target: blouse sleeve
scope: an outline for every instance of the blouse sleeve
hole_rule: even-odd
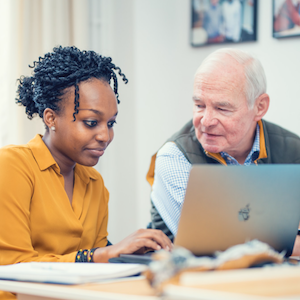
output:
[[[12,264],[20,262],[39,261],[66,262],[74,262],[77,251],[64,255],[58,255],[49,253],[44,255],[37,252],[33,247],[31,238],[30,215],[31,200],[34,192],[34,175],[27,158],[21,150],[17,149],[12,150],[8,148],[2,148],[0,151],[0,237],[0,265]]]

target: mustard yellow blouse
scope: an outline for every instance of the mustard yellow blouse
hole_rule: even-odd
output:
[[[7,146],[0,149],[0,265],[12,264],[20,262],[39,261],[68,262],[74,262],[77,251],[83,249],[106,246],[107,241],[108,203],[109,195],[101,176],[95,169],[76,164],[75,169],[75,177],[72,206],[64,189],[64,179],[57,164],[39,134],[38,135],[26,145],[16,146]]]

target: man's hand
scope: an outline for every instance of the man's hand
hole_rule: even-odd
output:
[[[300,256],[300,235],[297,235],[294,245],[293,252],[291,256]]]

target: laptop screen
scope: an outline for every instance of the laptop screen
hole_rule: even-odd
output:
[[[243,243],[253,239],[257,239],[268,244],[279,252],[286,251],[286,255],[291,255],[300,220],[300,165],[272,164],[274,165],[245,166],[193,165],[191,170],[177,233],[174,244],[188,249],[196,255],[211,255],[216,251],[223,251],[234,245]]]

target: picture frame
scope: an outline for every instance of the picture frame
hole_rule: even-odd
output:
[[[257,37],[257,4],[258,0],[191,0],[191,21],[190,42],[193,47],[199,47],[213,44],[236,43],[256,41]]]
[[[293,37],[300,36],[300,0],[273,0],[273,25],[272,23],[273,31],[273,38],[280,38]]]

